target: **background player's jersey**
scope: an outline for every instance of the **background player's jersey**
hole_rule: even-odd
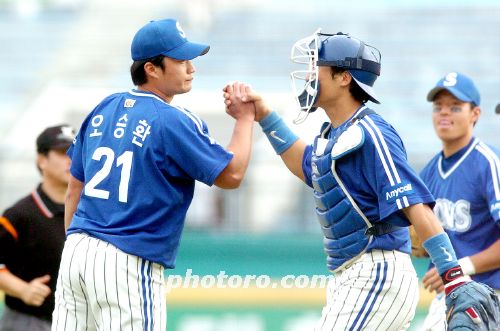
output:
[[[72,160],[71,174],[85,184],[78,207],[67,234],[84,232],[114,245],[123,251],[163,265],[168,268],[174,267],[185,216],[193,196],[195,179],[211,186],[232,158],[232,154],[228,152],[209,135],[206,124],[199,118],[187,110],[169,105],[152,93],[133,90],[127,93],[118,93],[105,98],[87,117],[68,152]]]
[[[407,227],[409,223],[401,209],[419,203],[433,203],[433,198],[421,180],[408,163],[405,148],[395,129],[376,113],[365,116],[358,124],[365,132],[365,141],[360,149],[341,158],[336,161],[337,172],[351,195],[371,223],[386,222],[405,227],[394,232],[380,236],[376,236],[368,248],[368,252],[373,249],[398,250],[407,253],[411,253],[411,244]],[[312,146],[307,146],[303,159],[303,170],[306,183],[311,187],[311,164]],[[332,128],[329,134],[330,139],[334,138],[338,130],[343,130],[343,124],[337,128]],[[355,115],[365,107],[361,107]],[[350,119],[344,123],[348,123]]]
[[[482,142],[477,138],[473,138],[469,144],[461,150],[448,158],[444,159],[442,152],[435,156],[420,173],[422,178],[436,199],[434,211],[450,238],[458,258],[473,255],[487,248],[500,238],[500,172],[499,151],[494,149]],[[496,270],[471,276],[476,280],[487,284],[496,289],[500,289],[500,268]]]

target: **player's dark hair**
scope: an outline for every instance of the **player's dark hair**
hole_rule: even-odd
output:
[[[148,62],[152,63],[154,66],[159,67],[164,70],[163,58],[166,56],[162,55],[158,55],[158,56],[144,60],[134,61],[131,66],[130,69],[131,78],[134,84],[134,85],[138,86],[147,83],[147,76],[144,69],[144,65]]]
[[[478,106],[473,102],[469,102],[469,103],[471,107],[471,111],[476,107]],[[474,128],[479,120],[479,118],[473,123],[473,126]]]
[[[361,103],[365,103],[369,101],[370,99],[368,94],[358,85],[354,79],[352,79],[349,87],[349,91],[355,100],[356,100]],[[332,77],[336,75],[344,72],[347,71],[345,68],[333,67],[331,67]]]

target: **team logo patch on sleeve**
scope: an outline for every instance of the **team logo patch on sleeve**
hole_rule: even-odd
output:
[[[392,186],[387,190],[384,192],[386,199],[386,201],[391,202],[406,196],[410,195],[413,191],[413,189],[411,183],[403,182],[396,185]]]
[[[132,108],[134,105],[136,101],[137,100],[131,99],[126,99],[124,103],[124,107],[127,108]]]

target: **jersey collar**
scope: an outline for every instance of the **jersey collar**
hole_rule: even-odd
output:
[[[331,122],[327,122],[324,124],[329,123],[323,127],[320,135],[322,138],[327,138],[328,136],[333,137],[331,136],[337,132],[342,131],[344,130],[342,129],[346,129],[350,122],[352,122],[353,118],[359,115],[362,111],[366,109],[368,107],[364,104],[361,104],[361,105],[351,116],[350,118],[336,128],[332,126]]]
[[[139,90],[135,89],[131,89],[128,93],[135,96],[150,97],[158,100],[166,104],[168,104],[167,102],[152,92]]]
[[[37,206],[45,217],[52,218],[56,215],[64,215],[64,204],[58,204],[51,200],[45,193],[42,189],[40,184],[31,194],[31,195]]]
[[[444,180],[448,177],[453,173],[472,151],[479,142],[479,138],[473,138],[469,144],[462,149],[451,156],[447,158],[452,163],[455,158],[461,155],[452,166],[445,171],[443,168],[443,162],[447,162],[443,158],[443,154],[441,151],[438,161],[438,170],[440,175]]]

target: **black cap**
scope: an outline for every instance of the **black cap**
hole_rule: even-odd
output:
[[[46,153],[51,150],[59,150],[68,149],[72,143],[75,136],[75,130],[69,125],[65,124],[46,128],[38,137],[36,141],[38,153]]]

